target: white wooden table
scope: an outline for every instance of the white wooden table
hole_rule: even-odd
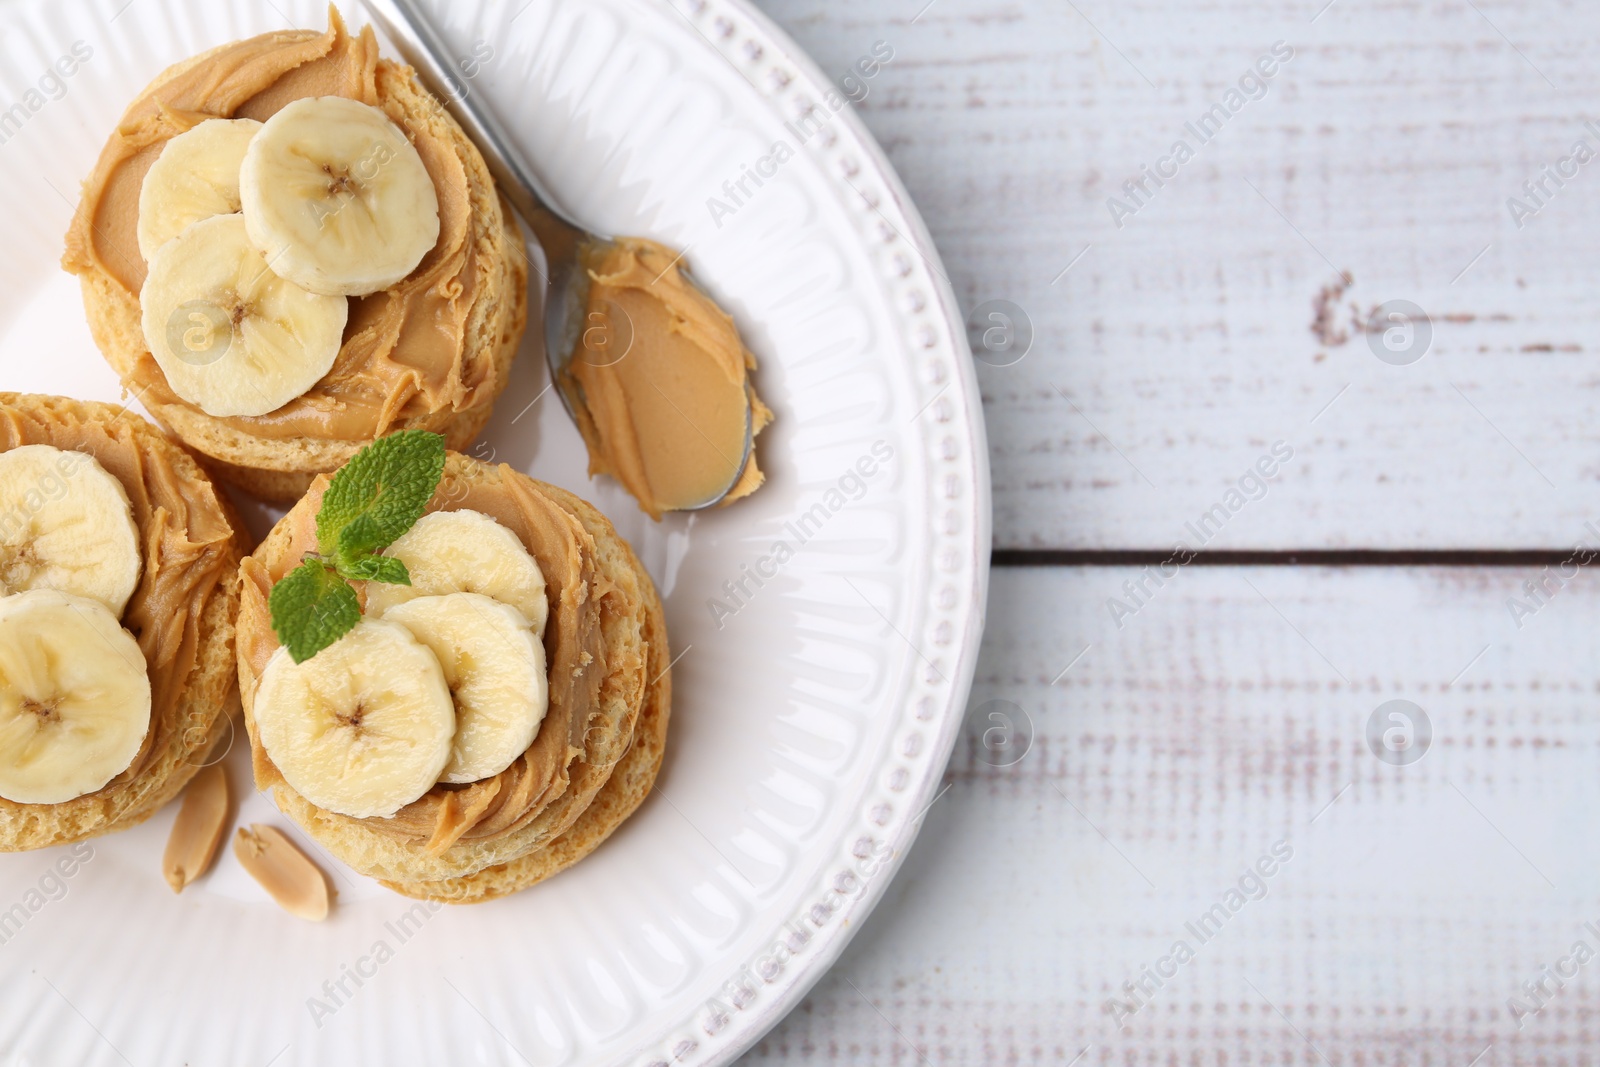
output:
[[[1066,1064],[1591,1065],[1600,1062],[1600,586],[1568,557],[1580,541],[1600,548],[1600,249],[1598,7],[1573,0],[1210,0],[759,0],[828,71],[842,75],[881,40],[895,51],[858,106],[921,206],[965,309],[1008,300],[1031,324],[1032,347],[981,353],[994,479],[996,568],[969,733],[904,871],[843,960],[747,1060],[753,1064]],[[1201,555],[1154,579],[1178,542]],[[994,713],[1013,725],[1010,748],[991,749]]]

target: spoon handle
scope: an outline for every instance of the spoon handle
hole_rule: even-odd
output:
[[[551,260],[565,257],[586,233],[557,204],[519,152],[504,126],[486,105],[463,84],[449,58],[450,50],[426,15],[420,0],[362,0],[363,5],[394,43],[398,52],[415,70],[424,87],[440,101],[477,146],[498,185],[515,210],[528,222]]]

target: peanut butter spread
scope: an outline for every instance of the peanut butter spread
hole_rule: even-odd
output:
[[[602,605],[613,589],[595,566],[595,542],[578,520],[504,465],[495,480],[467,480],[448,471],[428,510],[474,510],[490,516],[515,533],[536,559],[546,579],[549,613],[544,638],[549,680],[549,709],[530,748],[501,774],[462,786],[441,784],[391,817],[358,820],[364,825],[428,847],[436,855],[461,840],[476,841],[520,829],[566,792],[570,783],[569,765],[583,753],[585,732],[599,704],[601,684],[606,674]],[[329,480],[323,475],[287,517],[289,538],[281,542],[270,540],[244,562],[239,638],[241,659],[258,679],[279,645],[270,623],[268,598],[272,585],[317,547],[315,518]],[[253,740],[254,775],[259,786],[286,784],[261,745]]]
[[[180,724],[176,709],[185,692],[200,652],[200,625],[205,604],[232,567],[234,534],[213,485],[174,469],[171,455],[153,448],[123,421],[81,421],[60,410],[46,415],[0,406],[0,452],[35,443],[92,455],[126,490],[143,544],[143,574],[121,621],[136,639],[146,659],[152,698],[151,724],[138,755],[106,788],[131,780],[142,772],[153,752],[162,751]]]
[[[753,453],[745,462],[746,419],[757,433],[772,419],[748,379],[755,360],[741,342],[733,320],[679,271],[676,257],[665,247],[645,239],[623,238],[592,250],[586,258],[590,281],[584,328],[565,374],[581,388],[584,402],[575,413],[590,453],[590,474],[612,474],[656,520],[662,512],[701,506],[739,479],[723,503],[754,493],[764,480]]]
[[[169,139],[209,118],[249,118],[264,121],[289,102],[305,97],[342,96],[378,107],[412,139],[435,186],[439,204],[439,241],[410,277],[388,290],[352,300],[339,357],[327,376],[306,393],[269,415],[218,420],[241,432],[273,439],[303,437],[356,441],[382,435],[397,419],[474,406],[494,387],[491,350],[466,353],[465,335],[470,311],[488,268],[477,249],[471,184],[458,146],[440,133],[438,116],[406,113],[384,88],[409,72],[380,59],[370,27],[353,38],[332,9],[328,31],[280,31],[221,46],[171,70],[130,105],[87,181],[67,239],[63,268],[78,275],[96,273],[113,280],[135,305],[147,272],[136,238],[139,195],[144,176]],[[125,384],[139,395],[167,405],[186,404],[171,390],[153,357],[142,354]]]

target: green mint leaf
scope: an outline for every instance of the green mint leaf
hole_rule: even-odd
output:
[[[269,607],[273,629],[295,663],[305,662],[352,630],[361,619],[359,602],[353,587],[320,560],[308,560],[274,585],[269,596]]]
[[[408,531],[423,514],[442,477],[446,456],[444,437],[423,431],[404,431],[379,439],[357,453],[331,480],[317,515],[317,536],[324,559],[309,559],[274,585],[268,601],[274,630],[296,664],[305,662],[349,632],[361,621],[360,600],[348,581],[359,580],[411,585],[409,573],[402,561],[374,554]]]
[[[339,559],[336,564],[339,571],[345,578],[354,581],[374,581],[388,584],[408,586],[412,584],[407,567],[403,561],[397,558],[370,554],[352,559]]]
[[[386,547],[417,523],[438,485],[445,465],[445,441],[441,435],[423,431],[403,431],[378,439],[355,455],[331,480],[318,515],[317,534],[323,555],[350,561]]]

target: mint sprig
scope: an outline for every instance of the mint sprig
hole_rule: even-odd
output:
[[[412,584],[406,565],[400,559],[377,555],[368,555],[352,561],[349,565],[338,567],[339,573],[349,580],[374,581],[391,584],[408,586]]]
[[[360,451],[333,477],[325,493],[317,517],[318,550],[273,586],[268,600],[273,629],[296,663],[304,663],[353,629],[361,619],[359,601],[350,581],[369,581],[410,586],[410,576],[402,561],[379,554],[420,520],[442,477],[446,455],[444,437],[424,431],[403,431],[379,439]]]
[[[361,612],[356,592],[346,580],[319,560],[310,558],[274,585],[268,600],[273,628],[295,662],[303,663],[342,637],[360,622]]]

